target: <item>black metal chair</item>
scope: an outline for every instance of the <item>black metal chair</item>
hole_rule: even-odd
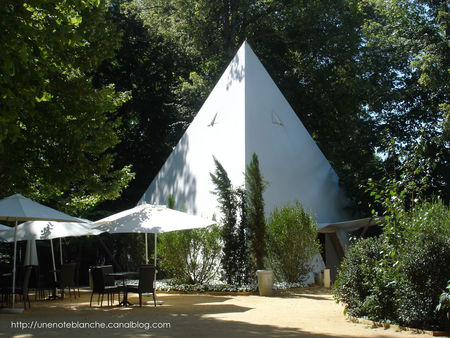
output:
[[[105,278],[105,274],[102,267],[91,267],[92,281],[93,282],[92,293],[90,299],[90,306],[92,306],[92,299],[95,292],[100,296],[98,296],[97,305],[100,301],[100,306],[102,306],[104,294],[107,294],[108,306],[109,304],[111,295],[111,306],[114,302],[114,293],[117,292],[119,301],[120,303],[120,288],[114,285],[107,285]],[[101,302],[100,300],[101,295]]]
[[[61,297],[63,300],[65,292],[65,288],[68,288],[69,294],[69,298],[71,295],[71,289],[73,290],[75,298],[76,296],[76,289],[75,291],[76,286],[75,277],[76,267],[77,263],[70,263],[66,264],[61,265],[61,273],[59,282],[59,286],[61,290]]]
[[[33,268],[30,279],[30,288],[34,288],[35,290],[35,300],[40,299],[46,299],[47,297],[47,292],[50,293],[50,288],[49,275],[47,274],[42,274],[39,266],[37,265],[32,267]]]
[[[11,287],[12,281],[12,264],[0,263],[0,281],[1,303],[2,307],[7,300],[8,291]]]
[[[140,294],[139,295],[139,302],[141,308],[142,306],[142,294],[148,293],[152,293],[155,307],[156,307],[156,298],[154,285],[155,281],[155,274],[156,270],[154,265],[141,265],[139,268],[139,285],[126,285],[126,291]]]
[[[24,269],[23,275],[23,279],[20,279],[20,282],[15,284],[18,285],[15,287],[14,294],[11,287],[4,288],[3,292],[5,296],[8,301],[8,303],[11,303],[12,297],[15,297],[15,295],[21,295],[24,303],[24,309],[26,309],[26,302],[28,302],[28,308],[31,308],[29,296],[28,292],[29,290],[29,286],[30,278],[32,270],[32,266],[26,266]]]
[[[115,279],[113,276],[108,276],[109,273],[113,273],[114,271],[113,266],[111,265],[101,265],[103,266],[98,266],[102,268],[104,275],[105,281],[105,285],[108,286],[116,286]]]

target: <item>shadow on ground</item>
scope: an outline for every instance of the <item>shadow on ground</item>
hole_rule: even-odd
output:
[[[152,296],[144,297],[144,306],[123,307],[97,306],[95,296],[93,302],[94,307],[89,307],[90,292],[83,291],[81,297],[50,301],[35,301],[31,303],[32,308],[19,315],[0,315],[0,336],[19,337],[52,336],[66,337],[93,336],[112,336],[133,337],[146,336],[169,337],[251,337],[255,336],[274,337],[301,337],[324,338],[335,337],[335,335],[311,332],[301,328],[294,328],[277,326],[276,313],[268,312],[269,318],[262,324],[251,323],[245,320],[230,320],[225,317],[234,313],[238,317],[253,310],[252,305],[240,306],[238,302],[227,302],[234,297],[226,296],[200,295],[161,295],[158,299],[163,301],[163,305],[153,306]],[[319,290],[310,291],[300,290],[292,290],[287,293],[276,294],[275,297],[320,297],[325,297],[326,293]],[[355,337],[350,331],[348,335],[339,334],[339,337]],[[387,337],[387,334],[375,335],[372,332],[371,337]],[[130,297],[131,302],[138,303],[138,297]],[[101,328],[103,325],[111,325],[113,328]],[[67,328],[68,324],[77,328]],[[22,328],[26,325],[34,328]],[[55,327],[48,328],[49,323]],[[88,322],[91,327],[86,327]]]

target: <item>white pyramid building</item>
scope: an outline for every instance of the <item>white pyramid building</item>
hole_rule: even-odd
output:
[[[319,254],[314,260],[314,273],[320,272],[325,267],[330,269],[333,281],[346,245],[347,236],[339,227],[348,226],[345,221],[351,218],[344,209],[349,203],[340,189],[337,175],[248,44],[244,42],[187,130],[138,203],[167,204],[170,194],[174,197],[177,208],[209,219],[215,215],[220,220],[220,211],[210,174],[215,172],[214,156],[222,164],[235,187],[243,185],[246,166],[250,161],[253,153],[258,155],[261,171],[269,185],[264,194],[266,216],[274,209],[297,200],[314,213],[319,226],[325,233],[322,238],[325,249],[323,259]],[[308,283],[314,282],[314,274],[311,274]],[[366,220],[359,220],[363,225]]]
[[[264,195],[267,215],[275,208],[298,200],[315,214],[318,224],[324,225],[349,219],[344,210],[347,201],[339,187],[337,175],[248,44],[244,42],[187,130],[141,199],[140,203],[167,204],[170,194],[174,197],[177,208],[183,209],[190,213],[210,218],[215,214],[220,219],[219,208],[210,176],[215,170],[213,156],[217,158],[227,172],[234,186],[244,185],[244,173],[253,153],[258,155],[261,171],[269,185]]]

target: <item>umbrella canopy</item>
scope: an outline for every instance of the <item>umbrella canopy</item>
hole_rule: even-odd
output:
[[[203,228],[215,224],[215,222],[201,217],[188,214],[187,213],[171,209],[161,205],[142,204],[135,207],[107,217],[92,223],[99,230],[111,233],[155,233],[155,250],[154,263],[156,267],[156,256],[157,258],[156,248],[157,234],[167,232],[181,230],[185,230],[197,228]],[[146,262],[148,262],[148,256],[147,237],[145,237],[146,251]]]
[[[25,259],[24,265],[38,265],[38,261],[36,244],[35,241],[27,241],[27,243]],[[2,236],[5,232],[6,231],[14,232],[14,228],[0,224],[0,242],[5,242],[5,240]]]
[[[0,230],[0,238],[7,242],[14,242],[14,236],[16,236],[16,241],[27,240],[27,253],[28,251],[28,243],[35,240],[49,240],[66,237],[74,237],[90,235],[97,235],[103,232],[103,231],[93,228],[86,223],[72,222],[37,221],[28,221],[18,225],[14,228],[9,228],[9,230]],[[51,241],[51,248],[53,267],[54,271],[56,269],[53,245]],[[61,265],[62,263],[62,252],[60,247],[61,259]],[[33,254],[31,251],[31,257],[34,257]],[[31,247],[31,249],[36,250],[36,248]]]
[[[206,227],[215,223],[214,221],[208,220],[201,217],[192,215],[165,207],[160,205],[142,204],[130,209],[118,213],[92,223],[96,229],[106,232],[113,233],[160,233]]]
[[[15,194],[0,201],[0,220],[15,221],[17,227],[18,221],[39,220],[68,221],[82,221],[79,219],[68,215],[33,201],[19,194]],[[12,290],[13,294],[15,292],[16,266],[16,260],[17,242],[14,238],[14,252],[13,269]],[[13,297],[12,307],[14,308],[15,301],[15,297]]]
[[[58,221],[67,221],[82,222],[82,220],[68,215],[56,210],[38,203],[19,194],[15,194],[0,201],[0,220],[13,221],[43,220]]]
[[[26,240],[46,240],[67,237],[73,237],[89,235],[98,235],[104,231],[91,227],[87,223],[71,222],[38,221],[28,221],[17,225],[16,234],[17,241]],[[0,230],[0,238],[8,242],[14,242],[14,228],[9,228],[9,230]]]

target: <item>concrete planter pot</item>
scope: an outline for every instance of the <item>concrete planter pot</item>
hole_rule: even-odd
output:
[[[271,270],[258,270],[256,271],[258,282],[258,288],[260,296],[272,296],[273,292],[273,271]]]

